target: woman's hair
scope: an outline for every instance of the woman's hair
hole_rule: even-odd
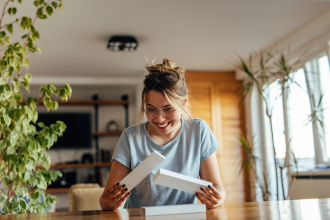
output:
[[[188,107],[189,107],[188,100],[185,106],[183,106],[185,99],[188,99],[188,93],[189,91],[186,84],[184,75],[185,71],[183,67],[176,67],[173,61],[164,58],[162,63],[154,65],[149,65],[147,61],[145,67],[149,73],[145,77],[144,82],[144,88],[142,94],[142,101],[139,114],[137,126],[139,131],[141,121],[144,116],[144,112],[146,103],[146,96],[148,92],[153,91],[158,92],[164,95],[174,110],[179,109],[181,112],[183,117],[189,121],[191,118],[191,114]]]

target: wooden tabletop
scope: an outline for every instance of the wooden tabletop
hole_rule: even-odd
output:
[[[229,203],[215,209],[208,209],[206,213],[188,214],[173,215],[151,216],[146,217],[140,215],[140,209],[133,209],[110,211],[90,211],[68,212],[43,213],[41,214],[30,214],[7,216],[0,216],[0,219],[21,220],[25,219],[34,220],[41,220],[45,219],[50,220],[112,220],[145,220],[143,219],[152,220],[186,220],[202,219],[235,220],[253,219],[278,220],[292,219],[299,220],[321,220],[330,219],[330,199],[312,199],[308,200],[301,200],[261,202],[259,203],[254,202],[248,203]]]

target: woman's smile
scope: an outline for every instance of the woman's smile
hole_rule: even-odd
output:
[[[170,125],[171,121],[164,123],[157,123],[155,122],[158,128],[164,130]]]

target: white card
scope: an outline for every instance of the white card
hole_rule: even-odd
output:
[[[129,191],[130,191],[138,184],[147,176],[159,165],[166,159],[164,156],[155,151],[154,151],[144,160],[127,175],[120,183],[120,185],[125,184]]]
[[[212,186],[213,184],[210,182],[195,178],[178,173],[171,171],[163,169],[159,169],[155,176],[153,178],[153,182],[156,184],[164,186],[183,191],[188,192],[194,194],[199,191],[201,186],[208,187],[208,185]]]
[[[158,215],[169,215],[173,214],[194,213],[206,212],[206,205],[204,204],[184,204],[180,205],[175,205],[155,206],[151,206],[141,207],[141,215],[147,216]]]

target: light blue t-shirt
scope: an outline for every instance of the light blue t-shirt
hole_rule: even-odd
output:
[[[159,168],[176,172],[199,179],[200,163],[206,159],[218,148],[219,144],[206,122],[201,119],[191,119],[189,122],[181,117],[182,125],[180,131],[176,137],[170,142],[163,146],[156,144],[151,138],[146,128],[146,123],[140,123],[140,135],[135,125],[124,130],[117,144],[112,160],[115,160],[132,170],[154,151],[156,151],[167,158],[133,189],[130,196],[126,201],[124,208],[139,208],[143,206],[154,206],[198,203],[194,194],[193,194],[154,184],[152,180]]]

